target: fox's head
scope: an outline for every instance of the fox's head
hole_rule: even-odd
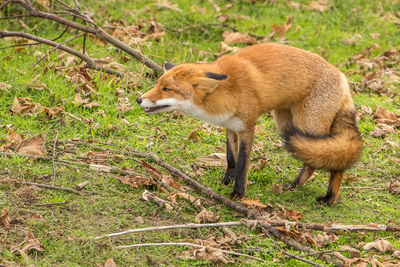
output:
[[[185,113],[193,104],[200,103],[204,96],[210,93],[216,89],[222,81],[227,79],[228,75],[206,71],[207,65],[205,64],[184,64],[176,66],[167,62],[164,66],[165,72],[159,79],[155,87],[140,97],[136,99],[137,103],[142,107],[145,108],[145,112],[149,114],[162,112],[175,111],[181,111]]]

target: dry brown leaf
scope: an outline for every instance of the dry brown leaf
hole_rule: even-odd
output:
[[[206,209],[203,209],[196,215],[195,220],[198,223],[216,222],[218,221],[220,216],[217,214],[213,212]]]
[[[46,107],[44,107],[43,106],[42,111],[48,118],[52,119],[56,119],[54,118],[59,117],[63,115],[65,110],[66,109],[62,106],[63,107],[58,107],[54,110],[50,108]]]
[[[382,107],[377,107],[377,108],[374,115],[374,120],[376,123],[380,123],[385,124],[392,125],[396,127],[400,127],[400,114],[396,114],[392,112],[390,112],[384,108]]]
[[[3,209],[1,214],[0,217],[0,225],[6,229],[9,229],[10,227],[11,219],[7,210],[5,209]]]
[[[397,258],[400,259],[400,250],[395,250],[392,255],[392,256]]]
[[[32,99],[28,98],[20,97],[14,99],[14,103],[12,106],[10,110],[13,114],[19,114],[23,115],[28,114],[36,114],[39,110],[41,106],[37,103],[31,103]]]
[[[109,260],[108,258],[104,265],[104,267],[117,267],[117,266],[114,261],[113,258],[109,258]]]
[[[334,242],[338,240],[338,237],[336,235],[332,234],[330,234],[330,235],[324,232],[322,234],[318,234],[314,239],[317,244],[318,247],[324,247],[329,244],[329,243]]]
[[[26,231],[26,236],[23,242],[22,242],[11,249],[11,253],[15,253],[19,254],[25,258],[27,260],[29,259],[28,256],[31,251],[35,250],[41,252],[45,251],[44,247],[34,235],[31,231]],[[20,246],[24,245],[22,248]]]
[[[16,132],[15,132],[11,129],[10,128],[10,132],[8,136],[7,137],[8,141],[10,142],[9,147],[16,149],[19,147],[24,140],[25,139],[24,135],[21,135]]]
[[[243,43],[248,44],[253,44],[257,43],[256,39],[250,35],[238,32],[224,32],[223,35],[224,40],[223,42],[228,45],[233,44]]]
[[[290,220],[297,222],[298,221],[303,217],[303,215],[301,211],[297,211],[289,210],[286,213],[286,217]]]
[[[301,6],[300,3],[293,1],[286,1],[286,3],[288,6],[297,10],[299,10]]]
[[[350,258],[360,258],[361,254],[361,252],[359,250],[349,246],[345,245],[341,246],[340,245],[340,250],[342,250],[350,253]]]
[[[391,134],[395,133],[395,130],[393,126],[385,124],[379,123],[369,134],[374,137],[381,137],[386,135],[387,134]]]
[[[226,254],[224,253],[219,249],[207,246],[206,247],[199,249],[198,249],[193,252],[194,256],[189,258],[189,259],[196,260],[202,260],[209,261],[213,263],[217,263],[221,262],[225,264],[232,263],[234,263],[234,261],[230,260]]]
[[[40,156],[45,155],[48,153],[43,145],[44,141],[44,138],[40,136],[36,136],[31,138],[23,140],[17,149],[17,153],[19,154],[35,156]]]
[[[120,111],[123,115],[124,114],[128,111],[133,109],[133,107],[130,102],[127,96],[122,96],[118,98],[118,103],[116,107],[116,109]]]
[[[182,185],[178,183],[176,183],[174,179],[171,176],[162,174],[162,173],[153,167],[149,164],[144,161],[141,161],[142,166],[146,169],[147,172],[155,178],[155,180],[160,181],[162,185],[163,184],[167,184],[167,185],[179,190],[180,191],[184,191],[184,189]]]
[[[257,199],[251,199],[243,198],[239,201],[244,204],[249,208],[252,209],[264,210],[268,210],[273,209],[273,206],[270,204],[266,205],[262,203]]]
[[[117,178],[120,181],[124,184],[131,186],[136,189],[143,186],[150,186],[155,185],[154,181],[148,177],[139,175],[134,177],[130,176],[125,176]]]
[[[159,9],[167,9],[180,12],[183,10],[179,9],[177,4],[173,3],[168,0],[161,0],[157,3],[156,7]]]
[[[309,2],[307,6],[308,11],[309,10],[313,10],[316,11],[323,12],[332,7],[333,5],[333,3],[329,0],[319,0],[317,1]]]
[[[213,153],[209,155],[201,157],[195,159],[196,164],[202,167],[226,167],[227,165],[226,154],[224,153]]]
[[[7,91],[13,88],[13,86],[9,84],[2,82],[0,82],[0,92],[3,91]]]
[[[394,181],[396,182],[389,183],[387,187],[388,187],[389,191],[393,194],[400,194],[400,181]]]
[[[272,184],[271,186],[271,190],[273,193],[278,195],[282,193],[283,191],[284,185],[282,184],[276,185],[278,184]]]
[[[364,250],[368,250],[375,249],[383,253],[384,253],[387,251],[392,251],[394,247],[391,243],[385,240],[381,239],[379,240],[365,244],[363,247]]]

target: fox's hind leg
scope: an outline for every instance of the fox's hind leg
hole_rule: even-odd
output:
[[[292,189],[296,187],[297,186],[303,186],[313,174],[315,169],[311,166],[307,164],[303,164],[303,166],[300,172],[296,177],[292,183],[287,187],[290,189]]]
[[[343,177],[344,173],[343,171],[331,171],[329,184],[327,192],[328,193],[324,196],[317,197],[317,201],[326,203],[327,205],[331,205],[336,203],[339,195],[339,192]]]
[[[277,128],[282,135],[284,135],[288,134],[288,132],[293,130],[294,126],[293,121],[293,117],[290,110],[286,109],[283,109],[279,110],[274,110],[272,113],[274,117],[276,125]],[[300,172],[296,177],[292,183],[287,186],[288,189],[292,189],[296,187],[297,185],[302,186],[306,183],[307,180],[311,177],[314,172],[315,169],[310,166],[306,164],[304,164]]]

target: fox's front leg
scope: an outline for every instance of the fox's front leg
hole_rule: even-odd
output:
[[[239,148],[238,153],[235,170],[235,181],[233,190],[232,197],[243,197],[245,194],[245,188],[246,188],[249,165],[252,148],[254,136],[254,126],[248,130],[238,133],[238,142]]]
[[[224,185],[228,185],[232,180],[235,176],[235,171],[238,153],[238,134],[235,132],[228,129],[226,129],[226,147],[227,169],[225,175],[225,176],[222,182]]]

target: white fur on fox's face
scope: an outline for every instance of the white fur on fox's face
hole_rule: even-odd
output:
[[[242,121],[236,117],[234,117],[232,112],[221,114],[216,115],[208,113],[201,108],[195,105],[191,101],[185,100],[178,100],[174,98],[169,98],[165,99],[159,100],[154,103],[144,98],[140,106],[145,107],[145,112],[149,114],[172,111],[178,111],[184,113],[184,114],[198,119],[206,122],[210,124],[220,126],[229,129],[233,131],[238,132],[243,130],[244,126]]]

